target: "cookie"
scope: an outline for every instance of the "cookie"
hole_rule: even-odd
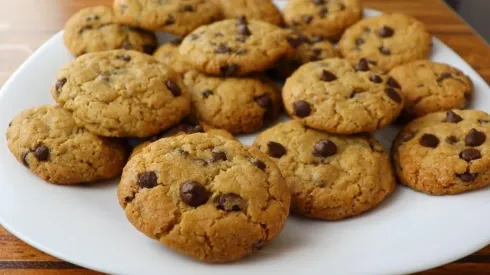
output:
[[[118,24],[111,8],[103,6],[96,6],[83,9],[79,11],[70,18],[65,25],[64,30],[64,42],[69,51],[76,56],[79,56],[86,53],[118,49],[129,49],[152,54],[157,45],[156,34],[140,29],[126,26]]]
[[[465,75],[459,70],[446,64],[438,63],[426,60],[421,60],[397,67],[390,72],[390,75],[403,87],[402,92],[406,100],[404,109],[401,116],[403,121],[407,121],[417,117],[423,116],[429,113],[454,109],[461,109],[465,107],[473,92],[473,84],[469,77]]]
[[[278,8],[274,4],[271,0],[219,0],[223,16],[227,19],[236,18],[244,16],[248,19],[259,20],[272,24],[277,25],[283,25],[283,20],[282,15]]]
[[[185,38],[180,46],[179,51],[185,62],[186,62],[198,70],[205,73],[218,76],[240,76],[255,72],[260,72],[265,70],[272,66],[276,61],[287,54],[292,50],[286,40],[287,33],[283,30],[276,26],[265,22],[253,20],[247,20],[243,17],[236,19],[230,19],[214,23],[210,25],[200,27]]]
[[[98,135],[110,137],[145,137],[154,135],[175,124],[190,112],[190,97],[179,74],[150,56],[135,51],[119,50],[86,54],[67,64],[59,71],[51,89],[52,97],[66,109],[72,112],[76,123],[81,126]]]
[[[432,113],[411,122],[399,133],[393,144],[392,151],[396,172],[401,183],[415,190],[433,195],[448,195],[461,193],[487,186],[490,182],[490,145],[487,138],[490,134],[490,115],[484,112],[475,110],[449,110],[451,111]]]
[[[118,189],[119,202],[129,220],[139,231],[181,253],[206,262],[228,262],[237,260],[255,251],[276,237],[282,229],[289,213],[290,195],[285,181],[276,165],[265,155],[253,148],[244,146],[235,141],[216,136],[198,133],[194,134],[162,139],[151,144],[130,160],[124,169]]]
[[[392,122],[399,114],[403,108],[404,100],[398,83],[388,76],[383,74],[378,68],[364,59],[357,62],[336,58],[308,63],[302,66],[287,80],[283,89],[283,100],[287,112],[301,123],[313,128],[339,134],[350,134],[364,132],[370,132],[381,128]]]
[[[24,111],[14,118],[6,132],[8,147],[17,160],[42,179],[55,184],[68,185],[98,181],[113,178],[120,175],[126,162],[127,154],[124,146],[115,140],[99,137],[76,125],[71,113],[58,106],[42,106]]]
[[[287,121],[268,129],[259,135],[255,141],[253,146],[265,153],[277,164],[287,183],[292,194],[291,211],[307,217],[330,220],[338,220],[361,214],[375,207],[389,195],[394,190],[395,184],[394,176],[388,155],[380,144],[370,135],[358,136],[341,136],[333,135],[306,127],[295,121]]]
[[[184,1],[178,0],[152,1],[140,0],[114,0],[113,6],[115,15],[120,23],[149,30],[160,31],[182,36],[188,34],[198,27],[202,25],[208,24],[219,18],[220,14],[220,10],[214,1],[204,0],[188,0]]]
[[[280,92],[276,87],[275,83],[262,77],[234,78],[230,77],[226,78],[209,76],[193,71],[184,75],[184,83],[188,88],[191,95],[193,112],[198,119],[216,128],[223,129],[233,134],[240,133],[250,133],[259,129],[266,123],[274,120],[278,117],[281,105]]]
[[[416,19],[412,17],[402,14],[394,13],[364,19],[349,28],[344,34],[338,44],[342,55],[347,58],[353,59],[366,58],[377,63],[377,66],[387,72],[397,66],[421,59],[426,59],[429,55],[431,51],[431,37],[425,25]]]
[[[362,8],[359,0],[289,0],[284,11],[284,17],[287,24],[302,32],[316,35],[320,35],[335,39],[338,39],[345,29],[357,22],[362,18]]]
[[[167,43],[162,45],[157,49],[153,55],[156,59],[165,64],[171,68],[178,73],[182,74],[192,69],[191,67],[185,63],[179,53],[178,44],[174,43]]]

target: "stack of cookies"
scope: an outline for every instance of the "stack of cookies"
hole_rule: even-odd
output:
[[[290,211],[306,217],[334,221],[358,215],[378,206],[395,188],[395,171],[401,183],[419,191],[435,195],[454,194],[484,187],[490,182],[490,160],[485,139],[490,132],[490,116],[482,111],[463,110],[472,94],[472,81],[458,69],[426,60],[431,53],[431,37],[423,23],[405,14],[390,14],[362,19],[360,0],[289,0],[283,16],[270,0],[169,0],[163,1],[115,0],[113,7],[92,7],[79,11],[66,23],[64,35],[66,46],[77,58],[60,69],[50,91],[57,105],[34,108],[23,112],[14,118],[7,131],[9,148],[18,160],[47,182],[64,185],[99,181],[121,176],[117,198],[128,219],[139,231],[177,251],[206,262],[226,262],[238,260],[264,246],[281,232]],[[391,157],[371,133],[393,123],[406,124],[394,142]],[[240,144],[233,135],[256,132],[265,128],[250,147]],[[159,46],[154,31],[177,35],[176,39]],[[274,125],[283,109],[292,120]],[[285,82],[281,92],[270,76]]]

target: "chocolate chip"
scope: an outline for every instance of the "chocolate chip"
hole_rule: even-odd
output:
[[[11,127],[12,125],[12,121],[10,121],[8,125],[8,127]]]
[[[285,147],[279,143],[271,141],[270,141],[268,142],[267,143],[268,149],[268,153],[271,157],[278,158],[279,158],[286,154],[286,152],[287,152]]]
[[[340,3],[339,6],[340,10],[342,11],[346,9],[346,6],[342,3]]]
[[[184,5],[183,7],[183,11],[190,12],[194,11],[194,8],[190,5]]]
[[[166,25],[171,25],[175,23],[176,22],[174,17],[171,15],[170,14],[164,23]]]
[[[379,46],[379,51],[384,55],[391,55],[391,51],[389,49],[382,46],[380,48]]]
[[[404,133],[402,136],[402,141],[405,142],[406,142],[414,138],[416,134],[416,132],[406,132],[408,133]]]
[[[460,158],[465,160],[465,161],[469,162],[473,160],[476,160],[481,158],[481,154],[480,151],[473,148],[469,148],[462,151],[459,156]]]
[[[22,160],[22,163],[27,167],[29,167],[29,165],[27,161],[27,157],[30,152],[29,149],[28,151],[24,151],[21,156]]]
[[[242,15],[242,16],[237,17],[237,21],[236,24],[239,25],[247,25],[248,23],[246,17]]]
[[[377,75],[373,75],[370,77],[370,81],[374,83],[382,83],[383,81],[381,77]]]
[[[421,137],[420,141],[420,145],[424,146],[425,147],[435,148],[437,147],[439,143],[439,139],[434,135],[430,134],[425,134]]]
[[[253,163],[256,167],[262,170],[265,170],[266,168],[266,164],[260,160],[255,160]]]
[[[451,73],[444,72],[446,73],[442,73],[438,78],[437,81],[440,82],[444,80],[452,77]]]
[[[337,148],[336,144],[329,140],[324,139],[317,142],[314,146],[313,154],[318,157],[326,157],[334,155],[337,153]]]
[[[359,46],[365,43],[365,40],[363,38],[359,38],[355,40],[356,45]]]
[[[245,210],[246,206],[246,202],[242,197],[237,194],[233,193],[228,193],[226,194],[220,195],[217,199],[217,208],[221,210],[228,211],[238,211]]]
[[[490,122],[490,120],[478,119],[478,122],[481,124],[485,124]]]
[[[153,188],[157,186],[158,184],[157,180],[158,180],[156,173],[152,171],[148,171],[150,172],[145,172],[139,175],[138,180],[138,185],[142,188]]]
[[[354,69],[357,71],[369,71],[369,64],[367,60],[368,59],[362,58],[359,61],[359,63],[355,65]]]
[[[249,36],[252,34],[247,25],[239,25],[238,28],[238,34],[242,35]]]
[[[423,84],[417,84],[417,86],[415,87],[420,88],[426,86]]]
[[[309,15],[303,15],[302,17],[302,21],[306,24],[310,24],[313,19],[313,16]]]
[[[468,172],[461,174],[457,174],[457,177],[461,179],[464,182],[470,182],[475,180],[477,176],[477,174],[474,174]]]
[[[180,149],[177,151],[181,154],[180,155],[185,157],[189,156],[189,152],[186,151],[182,149]]]
[[[454,144],[458,142],[459,141],[457,137],[453,136],[449,136],[445,139],[446,143],[450,144]]]
[[[230,53],[232,51],[231,48],[230,48],[226,45],[222,43],[221,43],[216,47],[215,52],[215,53],[222,54]]]
[[[463,120],[463,118],[451,110],[446,112],[446,122],[457,123]]]
[[[212,154],[211,163],[214,163],[220,161],[226,161],[227,159],[226,153],[222,152],[213,152]]]
[[[294,115],[299,117],[302,118],[309,116],[311,112],[311,108],[309,103],[303,100],[299,100],[293,103],[294,112]]]
[[[127,203],[129,203],[133,201],[134,199],[134,197],[128,196],[124,198],[124,201]]]
[[[270,99],[269,95],[265,94],[264,95],[257,97],[254,99],[257,104],[261,107],[265,109],[266,109],[272,104],[272,100]]]
[[[213,92],[211,90],[207,89],[203,91],[202,90],[201,94],[203,98],[207,98],[212,95],[213,95]]]
[[[305,40],[300,36],[296,37],[292,36],[290,36],[286,38],[288,43],[289,43],[291,47],[296,48],[297,48],[305,42]]]
[[[195,159],[195,163],[196,161],[199,165],[206,166],[208,165],[208,162],[202,159]]]
[[[232,76],[236,74],[239,70],[240,69],[239,65],[235,64],[228,64],[230,65],[225,65],[220,68],[220,72],[222,76]]]
[[[395,89],[391,88],[387,88],[386,90],[385,88],[385,93],[386,93],[388,97],[397,103],[401,103],[402,101],[402,99],[398,92]]]
[[[148,45],[143,45],[143,49],[144,53],[149,54],[147,55],[152,55],[156,49],[156,45],[152,45],[146,44]]]
[[[390,87],[394,88],[401,89],[401,86],[400,85],[394,78],[390,77],[387,82],[387,85]]]
[[[115,57],[117,58],[117,59],[128,62],[131,60],[131,57],[127,55],[119,55]]]
[[[319,14],[321,18],[325,18],[327,16],[328,12],[328,8],[324,7],[323,6],[320,10]]]
[[[175,97],[177,97],[181,95],[181,90],[177,83],[171,80],[167,80],[165,84],[166,84],[166,86],[174,96]]]
[[[394,32],[394,29],[388,26],[383,26],[379,31],[379,36],[383,38],[387,38],[393,36]]]
[[[337,80],[337,77],[331,72],[327,70],[323,70],[321,75],[320,78],[321,81],[329,82]]]
[[[486,140],[486,134],[477,130],[473,128],[474,129],[471,129],[467,136],[465,138],[465,145],[474,147],[479,146],[485,142]]]
[[[46,146],[42,145],[40,145],[34,150],[34,154],[36,158],[40,161],[47,161],[49,158],[49,154],[50,156],[49,150]]]
[[[101,18],[97,15],[95,15],[94,18],[94,20],[99,20]]]
[[[325,4],[325,0],[312,0],[312,2],[316,5],[321,5]]]
[[[180,189],[180,196],[183,202],[190,206],[195,207],[197,207],[205,203],[206,203],[209,198],[210,195],[203,185],[198,182],[194,181],[187,181],[185,182],[184,182]]]

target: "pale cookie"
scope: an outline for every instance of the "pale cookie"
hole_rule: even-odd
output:
[[[403,87],[402,92],[406,100],[404,109],[401,116],[403,121],[408,121],[414,118],[423,116],[429,113],[448,110],[456,108],[461,109],[466,106],[473,93],[473,85],[471,79],[459,70],[446,64],[438,63],[426,60],[421,60],[397,67],[389,73]]]
[[[452,110],[452,111],[433,113],[417,119],[408,124],[399,134],[393,143],[392,152],[397,175],[401,183],[421,192],[433,195],[441,195],[456,194],[485,187],[490,184],[490,146],[487,138],[490,134],[490,115],[484,112],[475,110]]]
[[[156,0],[114,0],[113,6],[115,14],[119,22],[128,25],[138,27],[149,30],[160,31],[171,33],[177,35],[185,35],[191,32],[199,26],[208,24],[219,18],[220,14],[220,9],[214,1],[204,0],[164,0],[160,1]]]
[[[155,34],[147,31],[122,25],[117,22],[111,8],[103,6],[96,6],[83,9],[79,11],[70,18],[65,25],[64,30],[64,42],[70,52],[76,56],[91,52],[95,52],[116,49],[129,49],[152,54],[157,45]]]
[[[253,132],[259,129],[265,124],[274,120],[278,117],[281,106],[280,92],[277,88],[275,83],[267,79],[261,77],[235,78],[225,78],[208,76],[194,71],[187,73],[184,77],[184,82],[190,92],[192,100],[192,110],[198,119],[216,128],[227,130],[231,133],[248,133]]]
[[[244,15],[247,19],[261,20],[275,25],[283,25],[283,20],[282,15],[278,8],[274,4],[271,0],[217,0],[220,2],[221,10],[223,15],[225,19],[236,18]]]
[[[187,63],[185,63],[179,53],[179,48],[177,43],[167,43],[162,45],[157,49],[153,55],[156,59],[165,64],[171,68],[178,73],[182,74],[192,69]]]
[[[286,180],[292,195],[291,210],[301,215],[314,218],[330,220],[337,220],[358,215],[375,207],[393,191],[395,186],[394,176],[388,155],[380,144],[370,135],[362,136],[338,136],[307,128],[295,121],[289,121],[270,128],[259,135],[254,143],[254,147],[269,155],[278,166]]]
[[[145,137],[154,135],[175,124],[190,112],[190,97],[181,79],[180,75],[150,56],[134,51],[114,50],[112,51],[86,54],[67,64],[58,72],[56,80],[51,89],[53,98],[66,109],[72,111],[76,123],[101,136],[116,137]]]
[[[129,160],[124,170],[118,189],[118,197],[128,219],[139,231],[179,252],[200,260],[214,263],[235,261],[253,252],[272,240],[280,233],[288,216],[291,199],[288,188],[277,166],[265,155],[256,149],[244,146],[236,141],[201,133],[162,139],[153,143]]]
[[[254,72],[261,72],[274,65],[277,60],[287,54],[292,50],[286,40],[287,32],[274,25],[265,22],[253,20],[247,20],[243,17],[236,19],[229,19],[198,28],[184,39],[179,49],[181,55],[187,63],[202,72],[213,75],[230,76],[244,75]]]
[[[382,128],[392,122],[399,114],[403,107],[404,99],[399,89],[399,84],[387,75],[382,74],[378,68],[363,58],[358,62],[335,58],[304,64],[287,80],[283,89],[283,99],[286,110],[291,116],[307,126],[332,133],[343,134],[350,134],[364,132],[370,132]]]
[[[123,145],[115,140],[99,137],[76,125],[70,112],[58,106],[42,106],[24,111],[15,117],[7,129],[6,136],[9,149],[19,162],[23,164],[42,179],[55,184],[67,185],[91,182],[113,178],[119,176],[126,162],[127,154]]]
[[[352,59],[366,58],[376,62],[378,67],[387,72],[397,66],[421,59],[426,59],[429,55],[431,51],[431,36],[423,23],[412,17],[402,14],[394,14],[388,14],[364,19],[348,29],[344,34],[339,42],[339,49],[344,57]]]
[[[345,29],[357,22],[362,18],[362,8],[359,0],[289,0],[284,12],[284,17],[287,24],[305,33],[324,36],[335,39],[338,39]]]

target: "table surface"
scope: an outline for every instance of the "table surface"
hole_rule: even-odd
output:
[[[81,8],[98,4],[110,5],[111,0],[0,0],[0,87],[19,65],[45,41],[61,29],[69,16]],[[403,12],[414,16],[426,23],[431,33],[443,41],[452,48],[468,62],[486,81],[490,84],[490,48],[462,19],[440,0],[362,0],[366,7],[377,9],[386,12]],[[0,274],[4,275],[23,274],[31,275],[38,274],[66,274],[70,275],[81,274],[100,274],[57,259],[25,244],[0,226]],[[455,262],[420,274],[429,275],[456,274],[490,274],[490,245],[482,250]]]

